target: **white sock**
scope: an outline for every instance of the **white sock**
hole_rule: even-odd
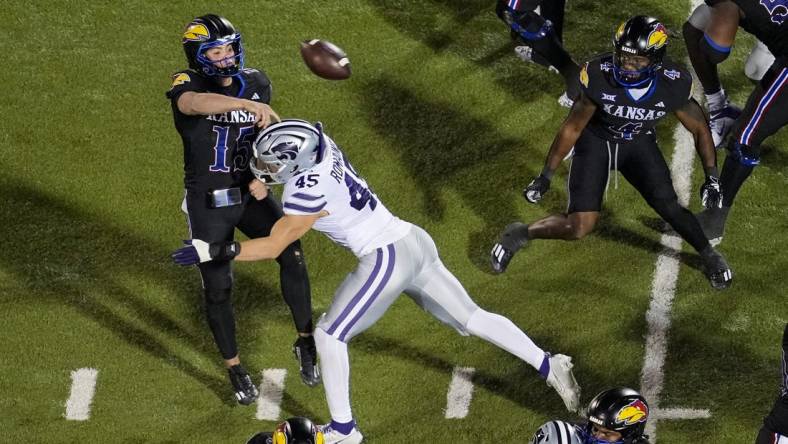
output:
[[[488,312],[479,307],[470,317],[466,325],[466,330],[475,336],[479,337],[513,354],[533,367],[538,371],[545,357],[545,352],[540,348],[521,330],[510,320],[500,315]]]
[[[728,101],[724,88],[721,87],[720,90],[715,93],[711,94],[705,94],[709,111],[716,111],[726,106]]]
[[[335,422],[346,423],[353,420],[349,395],[349,380],[350,374],[347,344],[331,336],[320,328],[315,328],[314,333],[315,343],[320,359],[320,366],[325,393],[331,417]]]

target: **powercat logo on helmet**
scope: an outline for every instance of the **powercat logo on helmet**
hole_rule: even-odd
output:
[[[283,161],[288,160],[293,160],[297,157],[300,143],[293,140],[284,140],[271,147],[270,150],[278,159]]]

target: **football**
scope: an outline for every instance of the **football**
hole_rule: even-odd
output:
[[[350,76],[351,72],[349,59],[342,49],[330,42],[318,39],[301,42],[301,54],[305,63],[311,71],[319,77],[331,80],[339,80],[346,79]]]

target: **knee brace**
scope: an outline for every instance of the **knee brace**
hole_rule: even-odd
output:
[[[731,141],[729,151],[733,158],[743,165],[750,167],[754,167],[760,164],[760,146],[743,145],[735,141]]]
[[[713,41],[705,32],[700,42],[700,47],[709,62],[714,64],[718,64],[725,60],[730,54],[731,50],[731,46],[722,46]]]
[[[528,11],[521,14],[512,22],[510,26],[515,36],[521,38],[524,42],[529,43],[541,40],[549,36],[553,35],[553,23],[534,12]]]

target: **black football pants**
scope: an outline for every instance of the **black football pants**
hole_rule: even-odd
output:
[[[277,220],[283,216],[281,204],[273,195],[259,202],[246,192],[243,196],[243,204],[235,206],[222,208],[209,208],[206,194],[188,191],[186,197],[186,209],[192,238],[197,238],[207,242],[224,242],[234,240],[234,231],[236,227],[249,238],[266,237]],[[204,291],[208,323],[218,347],[224,359],[230,359],[238,354],[235,332],[235,322],[230,295],[233,283],[232,261],[210,261],[199,265]],[[311,298],[310,286],[303,254],[299,241],[292,244],[276,259],[280,266],[280,285],[283,296],[290,309],[298,332],[311,333],[312,329]]]
[[[598,136],[586,127],[576,143],[568,180],[569,198],[567,213],[594,211],[600,211],[603,199],[611,174],[616,174],[615,167],[636,188],[650,206],[690,244],[699,252],[709,245],[707,240],[697,220],[691,212],[679,204],[673,185],[669,169],[656,143],[656,137],[652,134],[646,134],[631,142],[626,143],[607,140]]]

